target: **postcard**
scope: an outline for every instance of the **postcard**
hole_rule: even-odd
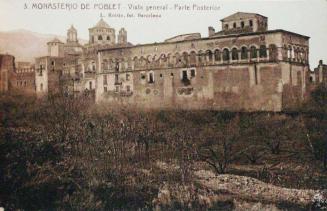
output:
[[[169,0],[165,1],[155,0],[0,0],[0,210],[327,210],[327,52],[327,0],[208,0]]]

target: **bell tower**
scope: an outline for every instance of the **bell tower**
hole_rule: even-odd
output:
[[[118,44],[127,44],[127,31],[123,28],[122,27],[119,31],[118,38]]]
[[[74,27],[73,25],[68,29],[67,34],[67,43],[78,43],[77,35],[77,31]]]

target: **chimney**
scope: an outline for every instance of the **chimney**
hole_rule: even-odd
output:
[[[323,60],[319,60],[319,65],[323,65]]]
[[[215,33],[215,29],[211,26],[209,26],[208,29],[208,36],[210,37],[214,35]]]

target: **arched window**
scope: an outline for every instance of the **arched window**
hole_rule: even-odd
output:
[[[189,56],[187,52],[183,52],[183,60],[185,65],[188,65],[189,63]]]
[[[265,45],[261,45],[260,48],[259,53],[259,57],[262,58],[266,58],[267,56],[267,50]]]
[[[192,65],[196,65],[196,52],[194,51],[193,50],[190,54],[190,64]]]
[[[248,52],[247,47],[243,46],[241,49],[241,59],[247,59],[248,57]]]
[[[233,48],[232,51],[232,60],[238,60],[239,59],[238,54],[238,52],[237,48]]]
[[[236,23],[233,23],[233,28],[236,28]]]
[[[241,23],[241,28],[244,28],[245,25],[243,20]]]
[[[291,46],[288,46],[287,51],[287,58],[290,59],[291,57],[291,53],[292,49]]]
[[[212,63],[213,59],[213,54],[211,50],[207,50],[206,54],[209,62]]]
[[[295,52],[296,58],[297,59],[295,60],[300,61],[300,49],[298,48],[297,47]]]
[[[270,45],[269,46],[269,54],[270,60],[275,61],[276,61],[278,56],[277,49],[276,45],[272,44]]]
[[[96,69],[95,62],[92,62],[92,71],[95,71]]]
[[[98,37],[98,40],[102,40],[102,36],[100,34]]]
[[[198,60],[199,64],[203,64],[203,52],[200,50],[198,53]]]
[[[253,21],[251,19],[249,22],[249,26],[252,27],[253,25]]]
[[[177,64],[182,61],[181,60],[179,53],[176,53],[174,57],[175,57],[175,64]]]
[[[253,58],[257,58],[257,50],[255,46],[251,46],[250,51],[250,58],[252,59]]]
[[[302,63],[304,60],[304,50],[305,49],[301,48],[300,53],[300,59]]]
[[[229,51],[226,47],[223,51],[223,61],[229,61],[230,57],[229,55]]]
[[[214,55],[215,61],[220,61],[221,59],[221,57],[219,49],[217,49],[214,51]]]

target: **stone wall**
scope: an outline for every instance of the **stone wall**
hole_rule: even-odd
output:
[[[280,30],[261,33],[252,33],[240,35],[233,35],[174,42],[150,44],[131,47],[102,50],[98,53],[96,88],[96,102],[116,102],[135,105],[140,107],[163,108],[210,109],[242,111],[280,111],[284,109],[293,107],[302,100],[305,89],[305,83],[303,83],[308,66],[307,56],[296,56],[294,51],[288,58],[288,46],[303,49],[308,56],[308,38],[303,36]]]

